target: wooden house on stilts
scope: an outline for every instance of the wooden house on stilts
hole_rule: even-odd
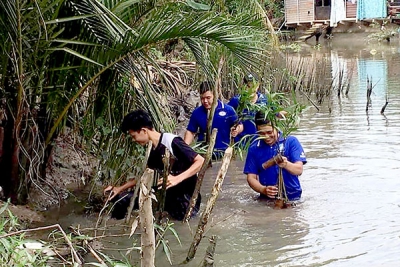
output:
[[[311,36],[315,35],[316,32],[320,32],[324,29],[337,27],[341,23],[350,22],[371,21],[375,19],[384,19],[388,17],[388,10],[389,2],[393,2],[392,0],[386,1],[388,0],[285,0],[285,26],[292,28],[296,28],[300,27],[308,29],[300,39],[307,39]]]

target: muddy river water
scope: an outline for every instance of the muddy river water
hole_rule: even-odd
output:
[[[303,202],[293,209],[275,210],[255,200],[256,194],[249,188],[242,172],[243,162],[236,160],[232,162],[210,220],[211,227],[207,228],[206,236],[217,235],[214,266],[400,266],[400,82],[400,40],[394,38],[390,44],[365,43],[364,36],[335,36],[330,44],[323,43],[320,51],[304,53],[303,58],[316,53],[322,53],[345,66],[352,64],[353,73],[348,96],[332,97],[331,113],[326,105],[322,104],[319,111],[312,107],[304,113],[298,130],[294,134],[301,142],[306,152],[308,162],[305,166],[301,181],[303,189]],[[168,235],[174,265],[181,263],[186,257],[198,221],[197,217],[190,222],[191,228],[178,222],[174,226],[181,240],[182,246],[172,236]],[[220,164],[216,162],[207,173],[202,191],[204,204],[208,196]],[[199,266],[209,241],[205,238],[200,244],[195,259],[185,266]],[[366,77],[371,77],[375,86],[371,97],[372,105],[366,114]],[[132,246],[132,239],[119,238],[114,240],[113,248]],[[170,266],[162,252],[158,252],[156,266]],[[387,95],[389,103],[383,116],[380,112]],[[66,216],[60,220],[72,221]]]

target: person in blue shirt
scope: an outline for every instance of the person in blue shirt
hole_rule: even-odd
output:
[[[237,124],[237,115],[234,109],[230,106],[223,103],[217,99],[218,103],[214,115],[212,124],[212,128],[218,128],[213,154],[214,158],[220,158],[227,147],[229,146],[231,137],[237,136],[243,129],[242,123]],[[202,142],[206,140],[208,111],[210,111],[214,100],[213,92],[214,88],[214,82],[205,81],[200,84],[200,96],[202,105],[196,108],[191,115],[184,137],[185,142],[190,145],[195,138],[197,133],[197,141]]]
[[[286,193],[289,201],[295,201],[300,199],[302,193],[302,189],[300,184],[299,177],[303,171],[303,165],[307,162],[305,153],[299,141],[296,137],[292,136],[283,137],[281,133],[275,128],[271,124],[265,117],[265,115],[262,111],[258,111],[255,116],[255,121],[259,135],[259,139],[254,142],[249,148],[243,172],[247,175],[247,182],[252,189],[259,193],[261,198],[274,200],[278,193],[278,180],[279,168],[282,168],[283,180]],[[281,156],[278,161],[278,152]]]
[[[243,77],[243,81],[247,90],[245,98],[241,94],[233,96],[227,104],[231,106],[235,109],[238,114],[243,125],[243,131],[235,137],[234,141],[236,142],[243,141],[242,144],[251,143],[257,131],[256,126],[254,122],[254,116],[256,111],[252,110],[247,107],[241,109],[243,110],[238,110],[241,105],[250,106],[255,104],[260,105],[267,105],[267,97],[263,94],[259,92],[259,87],[260,85],[257,78],[255,74],[249,74]],[[248,101],[248,103],[241,103],[241,101]],[[246,137],[246,139],[242,140],[242,137]]]

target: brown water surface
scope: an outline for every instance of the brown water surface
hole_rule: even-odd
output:
[[[276,210],[254,200],[256,195],[248,186],[242,173],[243,163],[239,161],[233,162],[231,166],[212,216],[214,226],[207,232],[207,236],[215,234],[218,238],[215,254],[216,266],[400,266],[400,165],[399,160],[400,140],[400,52],[399,39],[394,39],[391,44],[366,43],[363,36],[347,36],[336,36],[329,45],[325,43],[319,52],[332,59],[333,71],[338,63],[348,69],[352,66],[354,71],[348,96],[332,97],[332,112],[323,104],[320,111],[312,108],[305,112],[298,131],[294,133],[302,143],[307,155],[308,162],[305,166],[301,180],[303,188],[303,202],[293,209]],[[183,243],[183,247],[174,252],[175,262],[180,262],[186,255],[191,239],[187,226],[176,225]],[[372,105],[366,113],[366,80],[368,76],[373,81]],[[204,255],[207,243],[204,239],[191,266],[198,266]],[[209,172],[209,180],[206,184],[209,189],[219,165],[215,164]],[[379,114],[385,102],[387,94],[390,99],[384,115]],[[302,56],[312,56],[313,52]]]
[[[400,47],[398,39],[393,39],[390,44],[365,44],[364,36],[335,36],[331,43],[323,43],[321,50],[302,54],[303,57],[310,57],[315,53],[321,53],[332,59],[334,72],[337,62],[346,67],[354,66],[349,96],[332,97],[331,113],[325,103],[318,112],[313,106],[305,112],[298,131],[294,133],[302,143],[307,155],[308,162],[301,177],[303,189],[303,202],[293,209],[275,210],[255,200],[256,194],[249,188],[242,172],[243,162],[235,160],[231,165],[210,220],[212,227],[207,229],[206,236],[217,235],[217,245],[215,253],[215,266],[388,266],[400,266],[400,165],[399,160],[400,140]],[[174,264],[182,262],[185,258],[198,222],[197,217],[190,222],[191,228],[178,222],[174,226],[182,242],[181,247],[172,235],[168,235]],[[203,188],[203,209],[220,165],[216,162],[207,173]],[[366,77],[370,77],[375,85],[372,96],[372,105],[366,114]],[[205,238],[201,243],[194,260],[185,266],[199,266],[208,243]],[[132,238],[115,238],[109,247],[116,249],[132,246]],[[157,252],[157,266],[170,266],[162,252]],[[78,222],[84,219],[66,216],[59,219],[64,223]],[[379,114],[388,94],[389,102],[384,115]],[[119,254],[110,250],[109,253]]]

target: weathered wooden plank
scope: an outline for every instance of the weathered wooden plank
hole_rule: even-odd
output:
[[[286,0],[285,3],[285,13],[286,23],[291,24],[295,24],[299,22],[298,11],[299,13],[298,6],[298,0]]]
[[[315,17],[314,4],[314,0],[299,0],[299,21],[302,22],[310,22],[314,21]]]
[[[356,18],[357,8],[357,3],[346,2],[346,18]]]

